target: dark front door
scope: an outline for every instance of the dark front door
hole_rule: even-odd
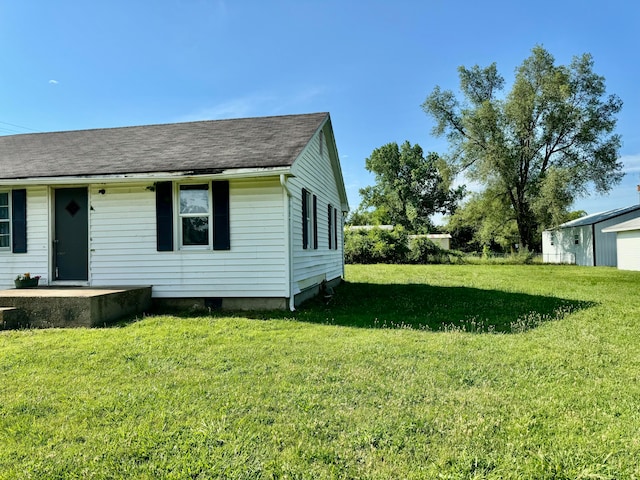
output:
[[[88,204],[87,187],[67,188],[56,189],[54,193],[55,198],[54,255],[55,268],[53,277],[57,280],[75,280],[84,281],[88,280]]]

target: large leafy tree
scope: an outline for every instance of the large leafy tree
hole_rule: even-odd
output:
[[[363,199],[358,212],[371,211],[370,217],[381,223],[401,225],[410,232],[426,232],[432,227],[430,217],[436,213],[451,213],[464,193],[463,187],[451,189],[446,165],[435,152],[426,155],[418,144],[412,145],[407,141],[400,146],[396,143],[390,143],[374,150],[370,157],[366,159],[366,169],[375,174],[376,184],[359,190]]]
[[[505,95],[499,95],[504,86],[504,79],[498,73],[495,63],[487,67],[459,68],[461,98],[436,86],[421,107],[437,122],[432,132],[437,136],[446,136],[451,148],[449,162],[456,170],[483,187],[479,195],[486,197],[476,202],[473,208],[488,207],[484,212],[488,217],[502,216],[504,221],[511,219],[515,222],[521,245],[526,249],[538,248],[540,229],[551,226],[563,218],[576,198],[587,195],[593,186],[598,193],[608,192],[623,176],[618,156],[621,140],[614,132],[617,114],[623,105],[616,95],[606,95],[605,79],[593,72],[593,59],[588,53],[574,58],[570,65],[556,65],[553,56],[542,47],[538,45],[517,69],[512,90]]]

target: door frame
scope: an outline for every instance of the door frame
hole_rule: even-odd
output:
[[[86,184],[65,184],[63,185],[49,186],[48,198],[49,200],[49,216],[50,220],[49,225],[49,276],[50,280],[49,284],[55,286],[91,286],[91,261],[90,263],[91,250],[90,245],[91,217],[90,213],[91,209],[91,190],[90,185]],[[55,204],[55,196],[56,190],[68,189],[69,188],[86,188],[87,192],[87,280],[56,280],[56,270],[55,245],[56,234],[55,227],[56,223]]]

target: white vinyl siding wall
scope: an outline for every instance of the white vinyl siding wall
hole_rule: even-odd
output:
[[[543,256],[543,261],[547,263],[566,263],[587,266],[593,266],[593,239],[591,225],[579,227],[573,227],[543,232],[542,240]],[[575,243],[576,235],[579,243]]]
[[[0,251],[0,288],[13,288],[15,276],[28,272],[34,276],[41,275],[40,285],[46,285],[48,278],[48,249],[49,241],[48,218],[49,205],[48,198],[48,189],[44,186],[27,187],[26,197],[27,201],[27,252],[16,254],[9,251]],[[18,186],[14,188],[25,188]]]
[[[343,216],[341,210],[341,202],[326,140],[327,135],[322,136],[325,143],[320,156],[319,139],[320,133],[316,133],[293,165],[292,169],[293,177],[289,179],[288,186],[292,194],[291,208],[292,222],[293,279],[292,285],[293,295],[319,283],[324,279],[331,280],[343,276]],[[318,248],[303,249],[302,228],[302,188],[306,189],[313,195],[317,195],[317,216]],[[338,248],[329,249],[327,207],[328,203],[338,209],[337,221],[338,239]]]
[[[322,280],[332,280],[343,276],[343,208],[348,208],[344,194],[341,174],[329,119],[323,124],[324,136],[317,131],[296,159],[286,177],[286,189],[282,186],[280,177],[236,179],[229,179],[230,250],[214,250],[210,248],[179,249],[177,207],[174,203],[174,251],[157,251],[156,224],[156,194],[152,180],[118,181],[92,184],[88,178],[85,185],[78,179],[72,186],[87,186],[89,203],[89,285],[98,287],[152,285],[155,298],[288,298],[320,284]],[[16,275],[27,272],[42,276],[41,284],[51,284],[53,225],[51,202],[52,186],[29,186],[27,190],[27,253],[0,252],[0,287],[10,288]],[[317,198],[317,229],[318,247],[304,250],[302,243],[302,188]],[[329,249],[328,204],[336,209],[337,242],[332,238]]]
[[[125,285],[153,285],[153,297],[288,297],[284,227],[283,192],[278,180],[230,181],[230,215],[231,249],[214,251],[210,249],[156,252],[155,193],[147,189],[147,185],[98,185],[90,187],[90,195],[92,208],[90,222],[91,231],[90,274],[92,286]],[[104,196],[97,193],[100,188],[106,189]]]

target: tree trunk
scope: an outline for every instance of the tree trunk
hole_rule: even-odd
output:
[[[530,208],[529,204],[523,199],[521,194],[514,195],[510,192],[511,201],[515,212],[515,216],[518,232],[520,239],[519,251],[524,252],[530,251],[534,245],[535,241],[534,237],[535,229],[535,222],[533,213]]]
[[[533,214],[526,203],[525,205],[521,205],[518,211],[516,211],[516,220],[520,241],[520,252],[528,252],[536,249],[535,233],[536,231],[534,218]]]

